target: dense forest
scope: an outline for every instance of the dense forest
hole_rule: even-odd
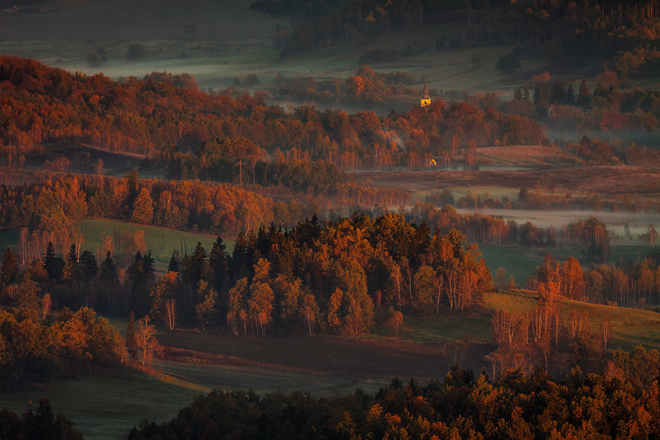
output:
[[[341,439],[386,438],[470,439],[503,438],[529,439],[538,438],[602,439],[611,438],[653,438],[660,435],[657,379],[659,360],[657,352],[646,353],[641,349],[632,353],[614,352],[606,373],[588,374],[576,368],[562,380],[554,379],[540,369],[529,375],[516,370],[502,374],[495,383],[483,371],[479,377],[457,365],[441,380],[433,380],[423,386],[412,378],[406,385],[397,378],[373,395],[360,390],[341,396],[318,398],[303,392],[258,395],[251,392],[214,392],[196,399],[173,420],[159,425],[146,421],[129,432],[129,440],[154,440],[164,438],[180,438],[201,439],[227,437],[241,439],[265,438],[309,439],[320,438]]]
[[[650,76],[657,71],[660,58],[656,38],[660,9],[656,0],[644,0],[625,2],[602,0],[587,2],[576,2],[572,0],[510,1],[488,0],[452,1],[428,0],[393,1],[377,0],[363,0],[348,5],[333,14],[300,25],[292,31],[283,32],[275,37],[275,44],[282,48],[280,55],[285,58],[301,51],[346,41],[356,44],[370,43],[379,33],[416,28],[441,23],[451,23],[456,25],[453,30],[445,33],[437,42],[438,50],[469,46],[498,45],[516,45],[518,52],[547,58],[550,62],[572,57],[616,61],[617,71],[627,78]],[[280,5],[279,1],[260,0],[259,4]]]

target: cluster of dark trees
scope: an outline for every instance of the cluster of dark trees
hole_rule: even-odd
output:
[[[192,439],[231,437],[239,439],[282,438],[296,439],[311,438],[442,438],[465,439],[502,438],[631,438],[660,436],[660,427],[656,421],[660,415],[657,403],[659,353],[637,350],[632,353],[615,352],[607,373],[587,374],[576,368],[562,379],[554,379],[539,368],[528,376],[520,370],[508,371],[493,382],[484,371],[479,377],[457,365],[441,380],[433,380],[423,386],[413,379],[406,384],[396,378],[372,396],[359,389],[346,395],[320,398],[298,391],[288,395],[281,392],[261,395],[251,392],[212,392],[208,395],[197,398],[171,421],[160,424],[145,422],[130,431],[129,440],[152,440],[187,436]]]
[[[370,42],[379,33],[419,27],[440,22],[453,22],[453,30],[440,38],[436,45],[439,50],[470,45],[517,44],[517,52],[502,58],[500,70],[513,70],[520,67],[516,55],[523,54],[546,57],[550,62],[570,57],[606,59],[616,59],[616,68],[622,76],[629,78],[653,75],[660,65],[656,33],[660,8],[655,0],[644,0],[625,2],[602,0],[581,3],[569,0],[515,1],[483,0],[455,1],[421,0],[377,1],[364,0],[347,5],[341,10],[309,22],[301,23],[294,31],[280,33],[274,41],[282,48],[281,56],[286,57],[299,52],[344,41],[359,44]]]
[[[35,409],[30,401],[27,411],[20,417],[11,411],[5,408],[0,411],[0,440],[82,440],[83,438],[79,432],[73,428],[73,423],[61,413],[55,414],[48,399],[44,397],[42,397]]]
[[[302,23],[292,31],[283,32],[275,37],[275,44],[282,48],[280,56],[285,57],[320,46],[326,46],[349,40],[352,44],[361,44],[371,42],[379,33],[418,28],[425,24],[441,21],[459,22],[471,18],[475,24],[484,12],[472,15],[472,9],[478,10],[485,9],[490,12],[489,17],[493,15],[492,11],[500,11],[500,7],[508,5],[509,2],[501,0],[471,0],[467,2],[462,1],[428,0],[363,0],[348,4],[340,10],[317,19],[311,22]],[[477,37],[474,24],[467,29],[461,28],[461,32],[443,38],[454,47],[460,46],[465,40]],[[490,37],[502,41],[489,26],[487,30]],[[437,44],[439,48],[444,48],[444,45]]]

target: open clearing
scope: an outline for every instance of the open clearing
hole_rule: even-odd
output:
[[[108,236],[114,237],[115,233],[122,233],[144,231],[145,240],[147,245],[147,249],[152,251],[152,255],[156,262],[163,263],[168,263],[174,250],[178,250],[182,255],[186,253],[191,254],[198,242],[201,242],[205,249],[209,252],[217,237],[212,236],[174,230],[152,226],[148,226],[111,220],[92,219],[77,222],[73,225],[79,229],[85,239],[82,247],[95,253],[100,249],[103,237]],[[230,248],[234,244],[229,242]]]
[[[583,164],[583,161],[557,148],[531,145],[517,145],[515,146],[491,147],[481,148],[477,149],[476,159],[478,164],[482,164],[506,166],[551,166],[555,167],[560,166]]]

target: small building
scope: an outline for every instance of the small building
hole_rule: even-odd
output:
[[[422,95],[421,103],[421,107],[426,107],[431,105],[431,99],[429,90],[426,83],[426,78],[425,80],[425,84]]]

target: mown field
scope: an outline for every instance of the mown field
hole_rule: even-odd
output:
[[[660,170],[631,166],[591,166],[589,167],[570,167],[554,169],[492,170],[478,171],[446,171],[442,170],[423,172],[418,171],[366,172],[360,173],[360,178],[370,180],[374,186],[393,188],[413,192],[435,190],[454,187],[479,188],[499,187],[516,188],[526,187],[532,189],[540,183],[542,188],[546,188],[549,182],[554,182],[556,186],[555,192],[560,194],[569,191],[573,193],[589,194],[596,193],[607,196],[621,195],[627,193],[640,197],[654,197],[660,193]]]
[[[190,255],[199,241],[208,252],[217,238],[212,236],[188,232],[179,231],[151,226],[121,222],[120,221],[92,219],[76,222],[74,226],[79,228],[85,239],[82,247],[95,253],[101,246],[103,237],[109,235],[114,237],[115,232],[120,233],[143,231],[148,250],[151,250],[153,258],[159,263],[168,263],[174,250],[178,250],[182,255],[186,253]]]

